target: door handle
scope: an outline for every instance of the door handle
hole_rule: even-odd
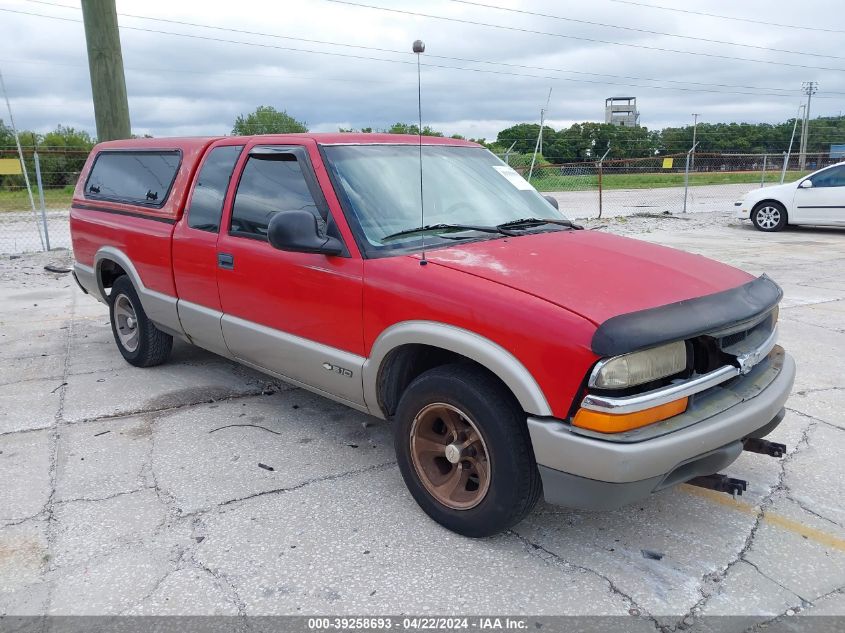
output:
[[[218,261],[218,267],[229,270],[234,270],[234,259],[233,255],[226,253],[218,253],[217,259]]]

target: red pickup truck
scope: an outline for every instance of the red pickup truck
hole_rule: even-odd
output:
[[[447,528],[472,537],[493,534],[522,520],[542,494],[548,502],[593,510],[615,508],[681,482],[712,475],[733,462],[743,450],[767,450],[763,437],[779,424],[794,379],[795,363],[776,343],[780,288],[765,275],[759,278],[703,257],[576,226],[514,171],[481,146],[459,140],[376,134],[306,134],[245,137],[144,139],[100,143],[93,149],[76,187],[71,213],[75,276],[82,290],[109,305],[116,347],[129,363],[143,368],[165,362],[174,336],[392,423],[399,468],[410,491],[424,511]]]

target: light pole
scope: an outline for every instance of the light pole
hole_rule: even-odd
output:
[[[802,89],[807,96],[807,101],[804,113],[804,119],[802,127],[802,133],[800,147],[799,171],[804,171],[806,166],[807,140],[809,130],[810,108],[812,95],[816,93],[818,89],[818,83],[814,81],[802,82]]]
[[[798,122],[798,118],[801,114],[806,105],[800,104],[798,108],[798,112],[795,119],[788,149],[788,151],[784,153],[784,159],[780,181],[781,184],[783,184],[789,161],[791,155],[791,151]]]
[[[694,118],[693,141],[692,140],[693,146],[693,152],[691,158],[691,165],[694,170],[695,164],[695,156],[694,149],[697,144],[696,140],[697,128],[697,120],[701,113],[691,113]]]

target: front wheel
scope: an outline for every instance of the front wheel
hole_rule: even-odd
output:
[[[787,225],[787,213],[785,208],[782,204],[775,202],[764,202],[754,208],[751,217],[754,226],[759,230],[766,232],[780,231]]]
[[[126,361],[137,367],[148,367],[161,364],[168,358],[172,347],[172,336],[161,331],[147,317],[134,286],[127,276],[123,275],[114,281],[109,298],[111,324],[114,338],[119,350]]]
[[[448,529],[469,537],[489,536],[509,528],[524,518],[536,504],[542,489],[524,414],[509,392],[492,376],[470,365],[448,365],[429,370],[412,381],[400,400],[394,424],[395,447],[400,470],[410,492],[422,509],[433,519]]]

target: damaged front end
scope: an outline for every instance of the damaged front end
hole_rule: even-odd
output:
[[[598,328],[593,340],[593,351],[605,357],[596,363],[568,420],[556,422],[529,419],[529,426],[544,481],[555,489],[545,491],[548,502],[597,509],[617,507],[637,498],[684,482],[737,495],[747,488],[744,481],[718,474],[745,450],[778,457],[785,453],[785,446],[763,440],[783,419],[785,402],[794,381],[795,363],[777,343],[778,304],[782,296],[782,290],[766,275],[731,290],[609,319]],[[576,484],[592,493],[573,495],[564,488]]]

